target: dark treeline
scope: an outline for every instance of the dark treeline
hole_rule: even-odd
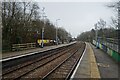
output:
[[[120,16],[120,1],[118,0],[118,2],[114,2],[107,5],[105,6],[112,9],[115,11],[115,15],[112,16],[111,14],[111,20],[110,24],[106,25],[106,21],[105,21],[102,19],[101,19],[94,25],[95,29],[93,29],[90,31],[88,31],[84,32],[77,36],[77,40],[88,41],[92,42],[93,39],[96,39],[96,35],[96,31],[98,31],[98,36],[97,37],[100,37],[104,39],[108,38],[119,39],[119,35],[118,37],[120,30],[120,18],[119,20]]]
[[[5,49],[11,50],[12,44],[30,43],[36,42],[37,39],[41,39],[41,34],[43,26],[45,27],[44,38],[45,39],[50,39],[55,40],[55,35],[56,29],[55,25],[52,24],[49,19],[45,19],[45,23],[44,23],[42,15],[42,7],[40,7],[36,4],[38,3],[22,2],[2,2],[2,26],[3,24],[2,31],[2,48]],[[59,33],[58,36],[59,40],[63,41],[64,40],[65,42],[66,38],[72,37],[71,36],[65,29],[61,28],[59,28],[58,33]],[[61,33],[62,32],[64,33]]]
[[[117,32],[118,33],[116,29],[112,28],[107,28],[103,29],[99,29],[98,32],[98,37],[105,38],[103,39],[108,38],[118,39],[118,38],[117,34],[118,36]],[[92,42],[93,38],[95,41],[96,37],[96,30],[92,29],[91,31],[87,31],[82,33],[79,35],[78,34],[77,40],[85,41],[90,42]]]
[[[93,38],[95,41],[96,37],[97,34],[97,39],[99,37],[104,39],[109,38],[118,39],[118,35],[117,32],[118,34],[116,26],[118,25],[116,25],[117,21],[114,25],[114,26],[113,28],[110,24],[110,27],[106,27],[106,21],[105,21],[102,19],[101,19],[94,25],[95,29],[93,29],[90,31],[83,32],[82,34],[78,35],[77,39],[79,40],[92,42]],[[112,21],[113,21],[113,20],[112,19]]]

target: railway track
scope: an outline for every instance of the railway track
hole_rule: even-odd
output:
[[[36,63],[42,60],[50,57],[62,51],[64,51],[68,48],[69,49],[73,46],[68,46],[70,47],[65,47],[65,48],[58,50],[60,51],[53,52],[51,53],[50,51],[50,53],[46,55],[31,61],[26,62],[12,67],[6,68],[8,69],[4,68],[6,69],[3,68],[3,73],[2,74],[3,76],[12,72],[21,68],[26,67],[34,63]]]
[[[69,57],[67,57],[58,65],[52,70],[41,79],[45,80],[50,79],[52,80],[53,78],[57,79],[61,79],[60,78],[67,80],[65,79],[70,79],[71,76],[79,60],[82,55],[83,54],[79,54],[82,53],[84,51],[85,45],[81,45],[81,47],[79,46],[80,49],[76,49],[76,51],[72,53]]]
[[[64,67],[66,69],[65,71],[69,71],[65,73],[70,75],[72,72],[80,57],[81,56],[84,49],[85,45],[84,43],[77,43],[77,44],[64,48],[55,52],[52,52],[52,53],[41,57],[33,60],[31,61],[26,62],[12,67],[3,69],[2,79],[3,77],[3,79],[10,78],[18,80],[18,79],[29,78],[38,78],[42,79],[51,78],[53,77],[54,78],[53,76],[55,76],[56,71],[60,71],[59,70],[60,68],[62,72],[63,71],[64,74],[65,72],[64,73],[64,68],[62,71],[61,65],[62,67],[62,65],[66,66],[66,68]],[[64,77],[63,77],[59,75],[58,74],[58,78],[62,78],[60,77],[64,78]],[[65,77],[66,78],[70,78],[69,77],[68,75],[66,76]],[[65,64],[69,64],[69,67],[65,65]],[[58,73],[60,72],[57,72]]]
[[[2,62],[2,69],[5,69],[10,67],[11,68],[13,66],[20,65],[18,64],[23,64],[25,62],[33,60],[44,56],[49,55],[47,54],[57,53],[57,51],[60,51],[61,49],[61,51],[67,48],[68,47],[69,47],[75,44],[74,42],[73,44],[61,47],[49,50],[41,52],[33,52],[27,55],[23,55],[15,57],[13,55],[13,58],[7,59],[3,59]],[[0,60],[0,62],[1,62],[1,61]]]

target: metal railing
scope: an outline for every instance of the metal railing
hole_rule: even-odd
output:
[[[99,37],[98,40],[98,42],[114,50],[118,52],[118,44],[119,40],[118,39],[108,38],[102,39],[104,38]]]

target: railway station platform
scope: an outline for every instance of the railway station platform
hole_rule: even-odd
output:
[[[86,42],[86,47],[83,53],[83,54],[80,59],[77,66],[74,71],[71,77],[71,79],[75,79],[76,80],[77,77],[77,79],[90,78],[111,78],[109,79],[113,78],[112,79],[114,78],[114,80],[119,78],[120,76],[119,77],[120,71],[119,67],[120,69],[120,67],[116,61],[111,58],[112,57],[108,55],[108,54],[101,50],[96,48],[95,46],[91,44]],[[3,56],[3,59],[7,59],[17,57],[18,55],[18,57],[23,55],[32,54],[38,52],[36,53],[41,52],[42,52],[53,49],[69,45],[77,42],[71,42],[73,43],[65,44],[58,45],[52,46],[50,46],[42,48],[38,48],[29,50],[21,51],[17,52],[5,53],[1,56]]]
[[[73,80],[77,78],[77,79],[88,78],[89,78],[104,79],[102,78],[107,79],[109,78],[110,79],[118,79],[120,76],[119,77],[120,72],[119,74],[120,71],[119,70],[120,66],[117,65],[119,64],[114,61],[116,60],[114,60],[107,54],[103,51],[99,49],[98,49],[93,45],[89,43],[86,43],[86,48],[82,56],[82,57],[79,62],[74,72],[73,73],[72,77],[71,75],[71,80]]]
[[[64,44],[57,45],[51,46],[46,46],[42,48],[37,48],[26,50],[20,51],[10,52],[2,53],[2,59],[9,59],[10,58],[22,56],[32,54],[40,52],[42,52],[53,49],[65,46],[75,43],[77,42],[72,42],[70,43],[66,44],[68,43]]]
[[[92,49],[89,43],[86,43],[86,47],[83,54],[81,59],[78,64],[75,70],[75,71],[72,76],[71,79],[74,78],[72,79],[81,78],[100,78],[100,74],[98,69],[96,61],[93,50]]]
[[[109,55],[102,50],[100,49],[96,49],[96,47],[91,44],[92,49],[93,49],[97,64],[98,64],[98,68],[100,73],[101,78],[107,78],[115,80],[120,80],[120,65],[118,62],[117,63],[115,59],[114,59]]]

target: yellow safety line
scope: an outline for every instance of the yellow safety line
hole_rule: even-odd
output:
[[[94,53],[89,43],[87,43],[89,52],[90,62],[90,66],[91,78],[100,78],[100,74],[98,68],[94,54]]]

